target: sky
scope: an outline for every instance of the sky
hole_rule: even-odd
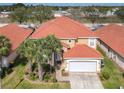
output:
[[[51,6],[90,6],[94,5],[99,6],[124,6],[124,3],[31,3],[33,4],[30,3],[26,3],[26,5],[39,5],[39,4]],[[12,5],[14,3],[0,3],[0,6],[5,5]]]

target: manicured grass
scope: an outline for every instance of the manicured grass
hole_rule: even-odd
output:
[[[26,80],[24,80],[15,88],[20,89],[69,89],[70,88],[70,84],[68,83],[63,82],[62,84],[62,82],[60,83],[61,82],[55,83],[32,83]]]
[[[116,89],[120,87],[121,86],[123,86],[124,88],[124,78],[122,76],[122,72],[114,62],[109,59],[110,58],[105,57],[104,60],[105,65],[103,69],[101,70],[105,71],[104,70],[108,72],[110,76],[111,77],[107,80],[102,80],[102,81],[104,88],[112,89]]]
[[[102,48],[101,50],[98,46],[97,48],[104,56],[104,68],[103,66],[102,71],[105,71],[109,73],[110,78],[107,80],[101,80],[103,84],[104,88],[111,89],[116,89],[120,87],[121,86],[123,86],[124,88],[124,78],[122,76],[123,71],[119,68],[117,64],[114,64],[116,63],[112,61],[106,56],[105,56],[104,52],[102,50]]]
[[[16,63],[16,66],[13,68],[14,70],[11,74],[7,75],[4,79],[3,77],[2,84],[3,88],[7,89],[11,89],[15,88],[18,84],[23,78],[25,65],[20,63],[20,64],[17,65]],[[17,62],[24,61],[20,59],[19,61],[16,60]]]
[[[13,69],[15,70],[10,74],[3,78],[2,83],[2,88],[7,89],[15,89],[13,88],[22,89],[69,89],[70,87],[70,83],[64,82],[50,83],[38,83],[40,82],[36,83],[37,82],[33,83],[35,82],[30,82],[26,80],[24,80],[24,71],[26,64],[25,65],[25,60],[21,59],[17,59],[16,61],[17,63]]]

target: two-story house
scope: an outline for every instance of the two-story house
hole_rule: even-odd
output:
[[[73,72],[100,72],[101,65],[101,61],[102,57],[100,53],[96,50],[96,41],[97,37],[93,35],[95,34],[89,29],[89,28],[82,24],[67,17],[62,16],[54,19],[42,24],[41,25],[36,31],[32,34],[31,39],[36,39],[43,38],[51,34],[53,34],[58,38],[59,38],[62,43],[64,52],[63,57],[64,55],[64,60],[63,65],[64,63],[64,68],[66,71]]]

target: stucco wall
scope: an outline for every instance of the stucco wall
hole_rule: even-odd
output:
[[[70,60],[73,61],[85,61],[83,62],[88,61],[96,61],[96,65],[97,69],[96,67],[97,73],[99,73],[101,69],[101,60],[100,59],[65,59],[64,61],[64,65],[65,71],[67,71],[68,73],[69,69],[69,62]]]
[[[102,41],[98,40],[97,41],[97,45],[99,45],[104,51],[108,56],[108,48]]]
[[[116,55],[116,62],[120,67],[124,69],[124,58],[123,58],[117,54]]]
[[[111,48],[108,49],[108,46],[106,45],[102,42],[100,43],[100,41],[99,40],[97,42],[98,45],[103,49],[103,51],[105,51],[106,55],[111,59],[114,61],[122,68],[124,69],[124,58],[120,56],[119,54],[116,53],[114,50],[112,50]],[[109,50],[109,51],[108,51]]]
[[[85,44],[89,46],[89,47],[96,48],[96,38],[78,38],[79,39],[61,39],[61,42],[63,42],[70,45],[70,48],[74,47],[75,44]],[[91,39],[93,40],[94,39],[94,46],[90,46],[90,43]],[[71,40],[71,42],[68,41]]]
[[[88,45],[88,46],[96,49],[96,38],[78,38],[77,40],[77,44],[84,44]],[[90,44],[91,40],[94,40],[94,45],[92,47]]]
[[[88,45],[88,38],[78,38],[77,43],[78,44],[84,44]]]
[[[61,48],[65,51],[63,52],[67,52],[68,49],[65,47]]]
[[[61,39],[61,42],[63,42],[71,46],[70,47],[70,48],[74,47],[74,46],[76,42],[76,40],[74,39]],[[71,42],[68,41],[71,40]]]

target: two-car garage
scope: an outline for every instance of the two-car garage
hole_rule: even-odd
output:
[[[93,61],[84,61],[86,62],[80,61],[70,61],[69,64],[69,71],[72,72],[96,72],[97,70],[97,62]]]
[[[75,46],[66,52],[64,54],[64,60],[65,66],[65,70],[69,72],[97,72],[99,73],[101,68],[101,64],[102,56],[98,51],[86,45],[75,45]]]

